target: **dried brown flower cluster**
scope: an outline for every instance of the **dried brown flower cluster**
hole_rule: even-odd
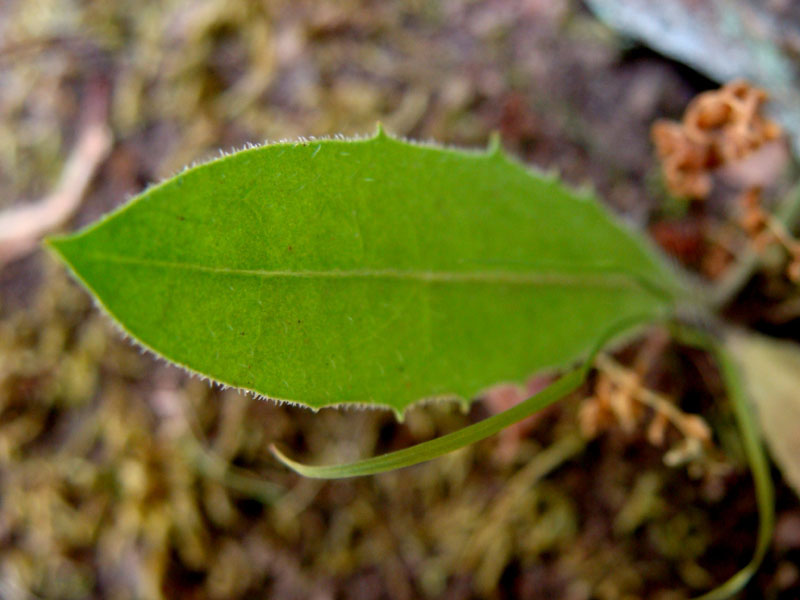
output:
[[[662,166],[668,188],[676,195],[702,200],[708,196],[712,188],[711,171],[742,159],[768,142],[778,139],[782,133],[780,127],[761,113],[767,97],[767,93],[743,80],[736,80],[719,89],[698,95],[688,106],[681,122],[661,120],[655,123],[652,129],[652,135]]]
[[[581,408],[579,416],[582,431],[586,437],[594,437],[601,431],[618,424],[625,431],[631,434],[645,418],[649,408],[652,415],[646,433],[647,440],[656,447],[665,444],[667,427],[671,424],[681,435],[682,440],[665,455],[665,463],[678,464],[686,462],[701,455],[704,448],[711,444],[711,431],[703,418],[698,415],[685,413],[668,398],[646,387],[641,373],[627,368],[605,355],[597,358],[598,377],[593,396],[587,399]]]
[[[746,235],[749,242],[760,252],[770,245],[780,245],[790,257],[785,273],[794,282],[800,281],[800,243],[763,206],[762,186],[770,183],[783,161],[767,151],[766,144],[774,149],[782,134],[781,127],[761,114],[768,94],[742,80],[736,80],[717,90],[700,94],[688,106],[681,122],[657,121],[652,128],[652,136],[662,167],[667,187],[674,194],[698,200],[708,198],[713,186],[712,174],[718,170],[733,176],[741,190],[738,200],[738,226]],[[732,259],[728,244],[715,244],[704,259],[704,271],[713,278],[724,271]],[[760,175],[753,177],[753,169]]]
[[[634,356],[629,358],[630,366],[621,363],[609,354],[601,354],[594,360],[597,375],[590,396],[583,401],[578,414],[579,424],[584,438],[592,439],[610,430],[619,429],[636,440],[642,438],[655,447],[664,448],[662,459],[664,464],[670,467],[684,467],[691,478],[702,481],[704,492],[718,498],[724,493],[724,478],[731,473],[731,466],[714,442],[710,427],[702,416],[684,411],[673,397],[648,386],[648,381],[658,375],[657,371],[663,366],[670,342],[666,331],[657,329],[652,332],[636,350]]]

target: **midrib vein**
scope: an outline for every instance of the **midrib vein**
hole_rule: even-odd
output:
[[[543,285],[589,287],[606,287],[647,288],[637,275],[611,270],[601,266],[595,267],[588,266],[584,271],[571,273],[539,271],[518,272],[512,271],[473,271],[467,272],[384,269],[320,270],[278,270],[246,269],[217,267],[187,263],[111,255],[92,254],[84,257],[94,261],[169,269],[177,269],[225,275],[250,276],[264,278],[333,279],[377,279],[407,281],[454,283],[489,283],[527,285]]]

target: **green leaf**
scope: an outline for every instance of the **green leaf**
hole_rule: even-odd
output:
[[[714,353],[729,395],[731,404],[740,432],[745,453],[750,466],[755,488],[756,500],[759,516],[759,524],[755,551],[749,562],[720,586],[695,600],[723,600],[729,598],[744,588],[758,569],[768,550],[775,522],[775,506],[774,489],[766,456],[758,434],[756,422],[747,397],[746,385],[742,377],[740,366],[723,345],[714,343],[710,348]]]
[[[563,366],[583,356],[613,324],[644,313],[657,318],[671,311],[681,289],[671,269],[637,235],[618,224],[591,196],[572,192],[552,177],[530,172],[501,153],[497,145],[485,153],[459,151],[395,140],[380,132],[369,140],[332,140],[283,143],[246,150],[188,170],[155,187],[79,234],[48,241],[124,330],[155,353],[215,380],[272,398],[297,402],[316,408],[349,402],[392,408],[399,414],[415,400],[436,397],[470,398],[493,383],[518,380],[542,368]]]
[[[732,410],[738,426],[745,455],[749,464],[754,484],[759,520],[758,532],[755,549],[751,560],[727,580],[712,590],[694,600],[726,600],[743,589],[758,569],[769,548],[775,523],[775,505],[774,490],[769,465],[758,432],[757,420],[752,410],[751,400],[748,396],[748,374],[742,371],[744,356],[740,348],[734,349],[743,339],[734,340],[739,334],[728,329],[723,342],[699,329],[694,329],[678,323],[673,323],[673,335],[683,343],[705,350],[714,356],[727,392]]]

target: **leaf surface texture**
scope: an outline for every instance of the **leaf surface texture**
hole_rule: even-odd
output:
[[[561,367],[585,355],[613,324],[644,314],[657,318],[670,310],[681,290],[670,267],[636,234],[621,225],[590,196],[573,192],[554,178],[529,171],[499,151],[467,152],[404,142],[379,133],[371,139],[282,143],[245,150],[188,170],[148,190],[106,218],[75,235],[49,240],[51,245],[127,333],[159,355],[220,382],[315,408],[345,403],[380,405],[401,413],[411,402],[436,396],[471,398],[494,382],[519,380],[543,368]]]

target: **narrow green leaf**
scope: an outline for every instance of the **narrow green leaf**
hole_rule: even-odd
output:
[[[585,380],[599,351],[620,334],[631,331],[636,326],[651,321],[651,314],[630,318],[615,324],[598,339],[589,356],[579,367],[567,373],[530,398],[500,413],[446,435],[397,451],[349,463],[329,465],[306,465],[291,459],[273,445],[271,449],[276,458],[286,466],[301,475],[312,478],[329,479],[345,478],[375,474],[419,464],[487,438],[559,400],[577,389]]]
[[[571,191],[553,178],[531,172],[506,157],[497,146],[483,154],[405,143],[379,132],[373,139],[283,143],[245,150],[186,171],[145,192],[124,207],[80,233],[48,242],[131,337],[165,358],[218,381],[276,399],[299,402],[313,408],[352,402],[387,407],[401,414],[408,405],[422,398],[450,396],[469,398],[493,383],[518,380],[540,369],[566,365],[584,355],[613,322],[645,312],[657,316],[670,312],[680,288],[672,271],[637,235],[618,224],[594,199]]]
[[[744,588],[758,569],[768,549],[774,526],[774,491],[768,463],[758,432],[756,421],[749,402],[739,366],[723,347],[717,344],[713,348],[729,393],[732,407],[741,434],[746,456],[750,465],[756,493],[756,500],[760,519],[755,551],[749,563],[721,585],[696,600],[723,600],[729,598]]]
[[[700,331],[678,325],[674,330],[676,337],[684,343],[710,352],[717,361],[740,433],[745,454],[749,464],[754,483],[757,507],[759,515],[759,524],[756,545],[752,558],[747,564],[722,584],[694,600],[725,600],[735,595],[744,588],[758,569],[767,552],[774,528],[775,520],[775,506],[774,489],[768,462],[758,431],[757,421],[752,408],[743,371],[742,356],[737,355],[739,351],[731,352],[731,348],[738,344],[730,339],[737,334],[729,331],[724,346],[716,339]]]
[[[451,433],[398,451],[361,460],[352,463],[328,465],[306,465],[291,459],[273,445],[271,449],[276,458],[286,466],[299,474],[309,478],[334,479],[370,475],[415,465],[464,447],[486,438],[517,422],[560,399],[579,387],[585,379],[585,373],[581,370],[574,370],[560,378],[532,397],[503,412]]]

